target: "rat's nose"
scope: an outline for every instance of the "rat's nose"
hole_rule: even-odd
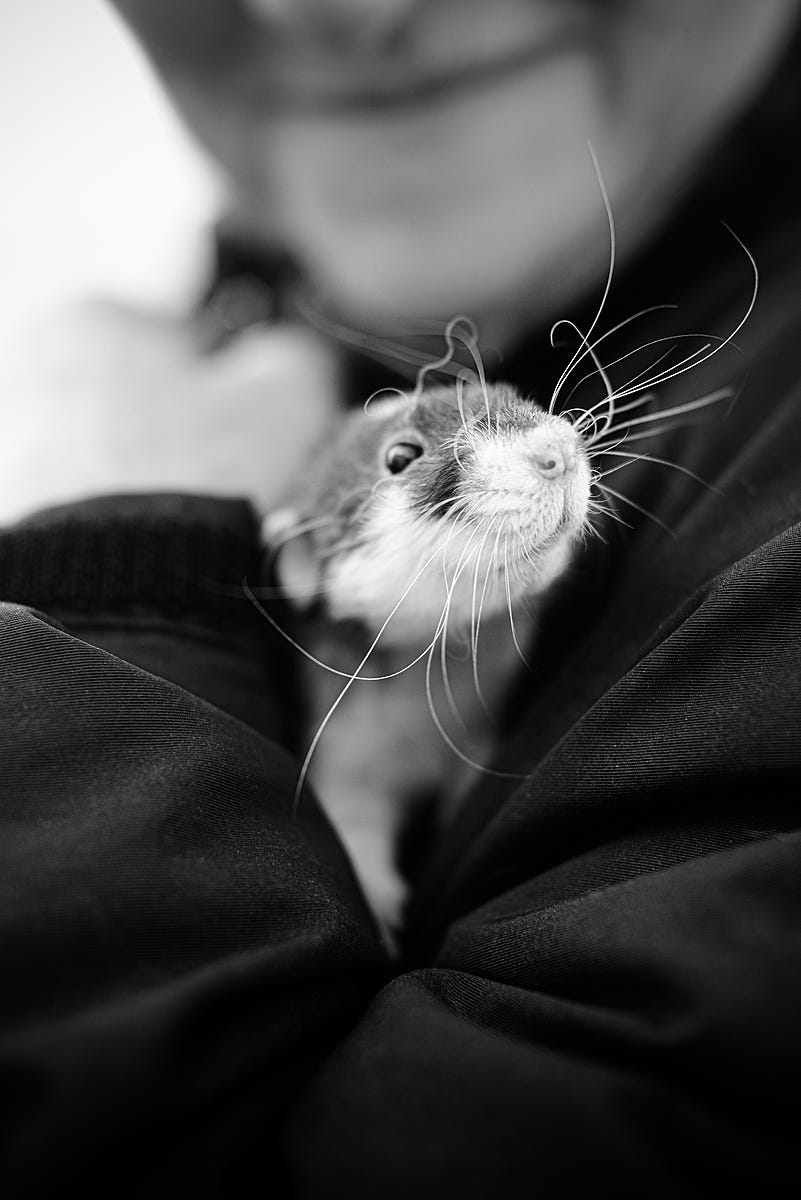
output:
[[[537,472],[545,479],[557,479],[575,467],[576,461],[575,453],[572,448],[566,447],[554,442],[549,442],[531,449],[528,454],[529,461]]]

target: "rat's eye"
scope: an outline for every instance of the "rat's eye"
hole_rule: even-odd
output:
[[[397,474],[405,470],[412,462],[423,454],[423,448],[419,443],[408,441],[400,441],[391,445],[387,450],[385,456],[385,464],[391,474]]]

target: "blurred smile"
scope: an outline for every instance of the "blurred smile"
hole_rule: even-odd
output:
[[[390,48],[383,56],[330,54],[321,48],[290,42],[271,46],[270,64],[251,74],[246,87],[266,115],[277,117],[337,118],[342,116],[425,108],[455,100],[495,85],[507,83],[553,58],[597,39],[599,26],[595,9],[569,2],[557,9],[549,6],[526,13],[527,20],[518,24],[491,23],[473,30],[470,40],[432,36],[419,46]]]

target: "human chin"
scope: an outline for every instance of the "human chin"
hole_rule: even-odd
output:
[[[338,305],[363,319],[447,317],[464,308],[478,318],[538,284],[538,292],[531,295],[531,316],[557,298],[574,271],[571,263],[578,247],[584,267],[599,273],[608,250],[604,208],[587,141],[600,136],[598,84],[593,66],[579,57],[496,87],[491,97],[485,93],[416,112],[347,114],[330,121],[290,120],[275,128],[270,140],[272,178],[281,182],[276,211],[285,236]]]

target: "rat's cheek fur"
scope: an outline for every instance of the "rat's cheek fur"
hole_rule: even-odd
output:
[[[534,545],[529,536],[531,513],[503,511],[503,525],[507,531],[503,547],[484,512],[482,521],[457,523],[413,516],[405,494],[401,488],[385,491],[365,524],[361,544],[330,562],[326,583],[330,614],[335,620],[358,619],[385,645],[404,645],[422,650],[436,635],[446,613],[449,633],[462,637],[472,628],[478,604],[485,620],[501,614],[508,620],[508,605],[543,592],[563,573],[575,546],[575,528],[564,519],[564,497],[553,497],[553,518],[547,545]]]
[[[424,648],[447,625],[449,634],[464,636],[475,626],[477,605],[488,620],[549,587],[564,569],[587,522],[591,473],[580,436],[569,422],[529,403],[512,403],[504,388],[463,396],[464,410],[456,406],[452,392],[434,392],[410,411],[408,402],[391,400],[352,420],[347,440],[356,461],[347,472],[339,454],[339,475],[347,479],[346,499],[360,497],[356,511],[347,510],[352,529],[328,549],[324,583],[330,616],[336,620],[358,620],[385,644]],[[381,445],[418,436],[429,449],[399,474],[375,477],[376,431]],[[363,478],[363,466],[369,457],[371,475]],[[341,487],[336,513],[344,504]]]
[[[384,641],[416,642],[420,636],[427,636],[433,611],[439,619],[445,599],[442,570],[443,546],[449,536],[447,526],[414,516],[409,508],[407,497],[401,488],[388,488],[378,495],[372,511],[362,527],[360,544],[352,550],[331,560],[326,581],[330,613],[336,619],[357,618],[377,633],[386,622]]]

